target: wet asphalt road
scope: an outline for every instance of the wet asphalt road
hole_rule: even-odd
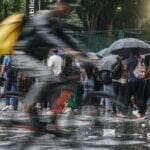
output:
[[[63,114],[58,117],[57,121],[57,125],[58,131],[62,132],[62,136],[58,136],[44,132],[40,133],[30,129],[29,127],[11,126],[13,123],[10,122],[10,120],[15,120],[26,123],[28,122],[30,125],[31,121],[30,118],[26,114],[19,112],[4,112],[0,111],[0,150],[9,150],[7,149],[15,150],[19,149],[24,150],[22,149],[33,150],[52,150],[50,149],[59,150],[87,150],[85,149],[92,150],[128,150],[126,149],[133,150],[150,150],[150,118],[148,114],[148,119],[144,120],[134,119],[130,116],[124,119],[117,118],[111,114],[104,114],[102,110],[97,109],[93,107],[85,107],[79,115],[79,113]],[[51,120],[51,116],[41,116],[40,119],[43,122],[48,122]],[[53,126],[48,123],[47,128],[52,130]],[[150,113],[149,109],[147,113]]]

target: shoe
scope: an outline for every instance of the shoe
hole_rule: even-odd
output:
[[[142,119],[143,120],[148,118],[144,115],[146,114],[140,114],[140,116],[136,118],[138,119]]]
[[[133,115],[137,117],[138,119],[140,116],[140,112],[139,114],[138,110],[134,110],[133,112],[132,110]]]
[[[39,110],[40,109],[42,109],[41,104],[39,103],[37,103],[35,107]]]
[[[53,115],[54,113],[50,110],[46,112],[45,115]]]
[[[67,108],[62,112],[66,114],[67,112],[67,114],[71,112],[72,110],[72,109],[68,107],[69,108]]]
[[[13,111],[14,109],[14,108],[11,104],[8,109],[8,110]]]
[[[5,111],[9,109],[9,106],[4,106],[6,107],[2,108],[2,111]]]
[[[125,118],[125,114],[124,116],[121,112],[119,112],[115,115],[120,118]]]

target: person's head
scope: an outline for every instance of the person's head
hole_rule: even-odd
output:
[[[63,73],[62,74],[66,76],[70,76],[70,72],[74,71],[73,70],[73,64],[74,60],[73,56],[69,55],[63,55]]]
[[[49,49],[49,53],[53,55],[57,55],[58,51],[58,48],[56,47],[51,48]]]
[[[119,56],[116,58],[117,62],[120,62],[126,58]]]
[[[139,49],[137,48],[133,48],[135,49],[131,49],[130,54],[131,56],[135,56],[139,57],[140,56],[139,53]]]
[[[65,57],[64,55],[65,65],[69,67],[69,66],[73,66],[72,65],[74,61],[74,60],[73,56],[69,55],[66,55]]]
[[[83,67],[85,71],[88,78],[91,79],[89,78],[93,77],[94,73],[94,70],[95,68],[93,64],[89,62],[87,62],[83,64]]]

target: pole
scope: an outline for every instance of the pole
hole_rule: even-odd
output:
[[[38,3],[39,8],[38,8],[40,12],[41,8],[41,0],[38,0],[39,4]]]
[[[26,0],[26,17],[29,18],[33,17],[40,7],[41,6],[37,6],[40,4],[40,0],[39,1],[35,0]]]

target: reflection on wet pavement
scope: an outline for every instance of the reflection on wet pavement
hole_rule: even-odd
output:
[[[81,114],[73,114],[69,115],[67,114],[63,114],[59,116],[57,121],[60,131],[70,133],[70,136],[65,136],[59,137],[55,135],[46,133],[37,133],[33,131],[26,127],[12,126],[10,125],[9,120],[14,118],[18,120],[30,123],[30,118],[26,114],[19,112],[0,112],[0,122],[1,120],[0,129],[0,150],[10,149],[13,150],[20,149],[35,150],[47,150],[52,149],[57,150],[61,149],[62,150],[73,150],[80,149],[87,150],[85,149],[92,150],[113,150],[111,149],[118,150],[125,150],[129,149],[138,150],[146,150],[150,149],[150,122],[149,118],[145,120],[129,119],[120,119],[113,116],[106,116],[101,114],[97,115],[91,115],[82,112]],[[52,116],[41,116],[41,121],[49,122]],[[2,123],[5,121],[5,124]]]

